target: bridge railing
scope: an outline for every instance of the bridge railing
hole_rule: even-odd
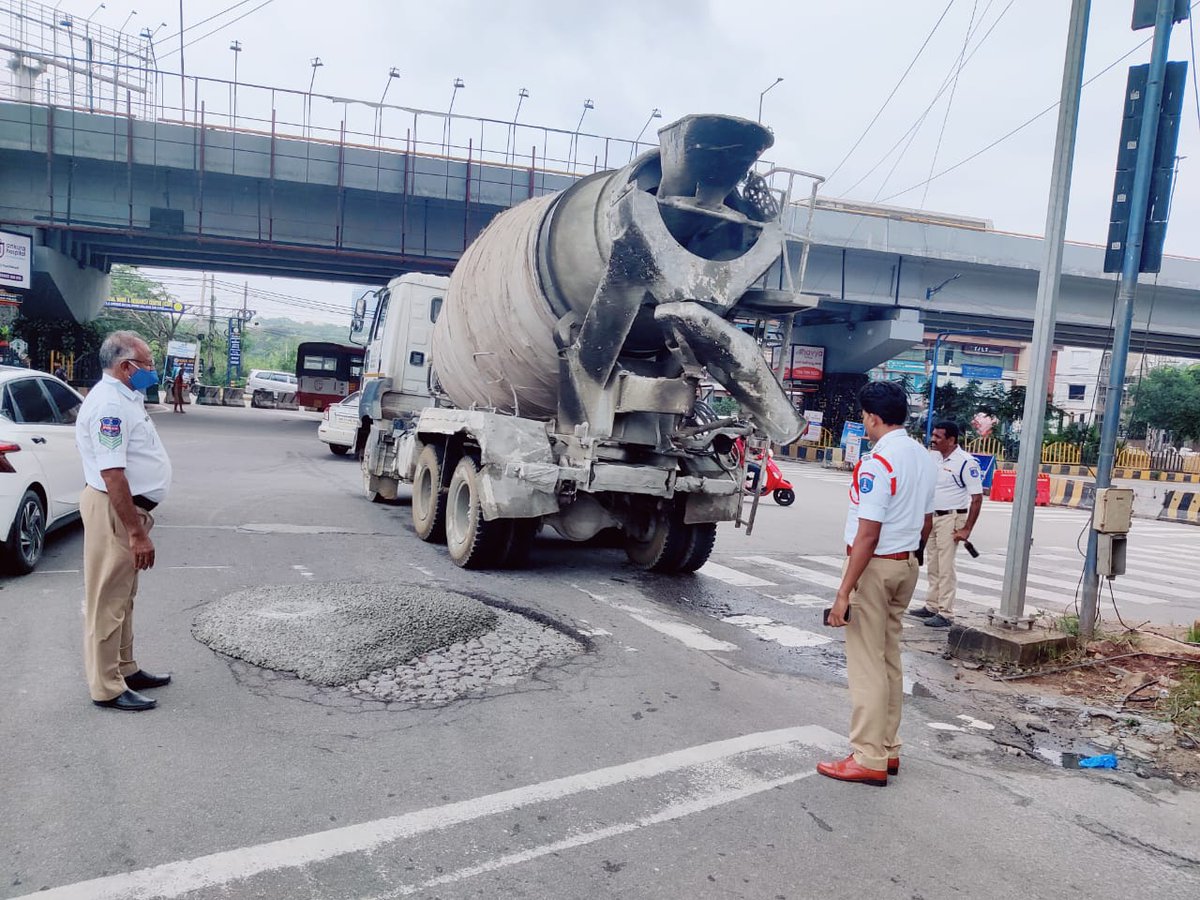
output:
[[[306,91],[200,76],[186,76],[140,64],[145,57],[130,51],[108,59],[80,60],[78,47],[68,51],[67,29],[58,29],[64,36],[53,46],[37,50],[38,75],[5,67],[0,73],[0,98],[114,116],[130,115],[143,120],[200,126],[202,116],[205,127],[399,152],[578,177],[627,164],[638,154],[657,146],[652,132],[648,141],[624,139],[584,131],[527,124],[518,121],[469,116]],[[0,33],[0,45],[12,41]]]

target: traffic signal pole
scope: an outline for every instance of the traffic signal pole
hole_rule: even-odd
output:
[[[1101,432],[1095,486],[1097,491],[1110,487],[1123,398],[1136,290],[1142,254],[1145,221],[1153,167],[1175,0],[1157,0],[1153,40],[1133,181],[1130,197],[1128,234],[1124,247],[1114,321],[1113,346]],[[1098,531],[1089,527],[1080,611],[1080,635],[1088,640],[1093,636],[1097,615],[1100,584],[1097,568]]]
[[[1011,627],[1029,623],[1024,610],[1038,475],[1040,471],[1041,453],[1055,322],[1055,312],[1061,277],[1061,268],[1081,92],[1090,0],[1073,0],[1070,16],[1043,250],[1044,254],[1039,280],[1021,439],[1022,452],[1018,455],[1016,484],[1005,568],[1000,612],[991,616],[992,623]]]

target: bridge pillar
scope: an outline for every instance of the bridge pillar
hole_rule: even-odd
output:
[[[111,278],[108,273],[87,265],[68,254],[52,247],[40,245],[40,236],[35,236],[31,269],[32,285],[22,305],[23,314],[33,318],[73,318],[78,322],[85,322],[98,317],[111,291]]]
[[[923,342],[924,328],[917,309],[885,309],[879,318],[814,326],[798,326],[794,332],[793,344],[825,347],[825,373],[864,373],[903,352]]]

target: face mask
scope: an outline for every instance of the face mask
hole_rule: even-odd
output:
[[[147,370],[139,367],[130,377],[130,386],[135,390],[144,392],[154,385],[159,384],[159,378],[156,370]]]

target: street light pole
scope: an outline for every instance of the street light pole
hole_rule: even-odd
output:
[[[935,341],[931,374],[925,438],[925,443],[929,444],[933,428],[934,412],[937,388],[939,360],[941,343],[945,337],[954,336],[985,335],[991,333],[985,330],[973,329],[967,329],[959,331],[952,331],[938,332]]]
[[[235,131],[237,127],[237,97],[238,75],[238,66],[240,54],[242,47],[239,40],[233,40],[228,47],[234,54],[232,97],[232,125]]]
[[[387,79],[378,105],[376,127],[376,138],[377,142],[381,138],[382,132],[383,104],[385,100],[392,81],[401,77],[400,73],[398,68],[393,66],[389,70]]]
[[[312,93],[318,68],[323,67],[323,63],[320,57],[313,57],[310,61],[310,65],[312,69],[312,74],[310,80],[310,85],[307,94],[308,117],[307,130],[307,136],[311,138],[312,100]]]
[[[763,99],[766,93],[768,92],[784,80],[783,76],[780,76],[770,85],[761,92],[759,101],[757,122],[761,124],[762,120],[762,115]]]
[[[631,148],[630,161],[636,154],[642,137],[649,126],[654,119],[662,117],[661,109],[653,108],[648,119],[639,132]]]
[[[578,150],[579,135],[583,120],[589,110],[594,109],[594,105],[592,99],[588,98],[584,102],[582,113],[573,134],[573,139],[572,141],[573,147],[570,164],[573,170],[574,168]]]
[[[510,138],[513,158],[515,156],[516,132],[517,122],[520,110],[524,100],[529,97],[529,92],[525,87],[521,87],[518,93],[518,102],[514,114],[510,131]],[[506,164],[509,160],[509,143],[506,141],[506,151],[505,158]]]
[[[1129,199],[1129,225],[1124,247],[1114,322],[1113,344],[1105,408],[1101,428],[1095,483],[1096,492],[1110,487],[1122,406],[1136,290],[1141,261],[1145,221],[1153,172],[1168,51],[1176,3],[1172,0],[1158,0],[1156,12],[1152,48],[1143,102],[1143,115],[1137,149],[1133,183]],[[1093,527],[1088,530],[1087,554],[1084,566],[1080,610],[1080,634],[1085,640],[1092,637],[1097,616],[1100,581],[1097,565],[1099,539],[1097,530]]]
[[[455,77],[453,84],[452,94],[444,125],[443,144],[443,153],[448,155],[449,149],[451,119],[453,108],[458,90],[465,88],[465,81],[460,77]]]

